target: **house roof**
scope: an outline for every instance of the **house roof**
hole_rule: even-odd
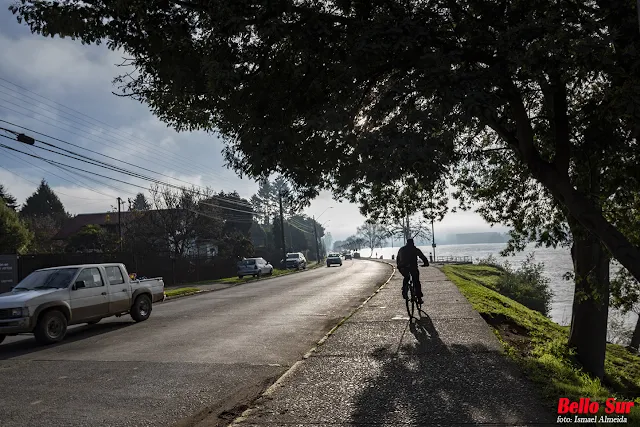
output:
[[[55,240],[65,240],[79,231],[85,226],[93,224],[103,226],[111,224],[116,226],[118,222],[118,212],[108,212],[106,213],[97,213],[79,214],[65,221],[59,231],[53,238]],[[127,219],[133,212],[125,211],[121,213],[121,219],[124,223]]]

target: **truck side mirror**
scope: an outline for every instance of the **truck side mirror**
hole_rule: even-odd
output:
[[[73,290],[76,290],[87,287],[85,281],[76,281],[73,287]]]

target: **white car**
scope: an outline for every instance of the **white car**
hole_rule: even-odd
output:
[[[237,274],[240,279],[246,276],[260,277],[263,275],[272,275],[274,267],[263,258],[259,258],[248,258],[238,262],[237,268],[238,266]]]

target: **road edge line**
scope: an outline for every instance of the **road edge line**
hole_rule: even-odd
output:
[[[254,400],[254,404],[261,399],[267,398],[276,391],[277,387],[287,378],[293,374],[319,347],[323,345],[330,336],[343,324],[361,309],[391,281],[397,269],[395,265],[382,260],[371,260],[377,262],[386,264],[392,267],[392,271],[388,279],[381,285],[358,306],[350,313],[346,316],[328,332],[306,353],[302,357],[302,359],[297,361],[288,369],[270,386],[258,397]],[[226,426],[228,427],[234,427],[245,421],[250,415],[256,411],[256,405],[247,409],[239,416]]]

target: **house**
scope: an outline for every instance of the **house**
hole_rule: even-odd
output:
[[[114,235],[118,235],[118,212],[109,212],[107,213],[97,213],[79,214],[65,221],[59,231],[53,238],[53,240],[65,241],[78,232],[84,227],[88,225],[97,225]],[[123,224],[132,218],[133,212],[120,212],[120,220]]]
[[[99,226],[114,237],[118,236],[118,212],[108,212],[106,213],[97,213],[79,214],[74,217],[67,220],[63,223],[62,227],[53,239],[62,242],[66,242],[84,227],[90,225],[95,225]],[[211,257],[218,254],[218,242],[211,239],[191,239],[193,241],[185,242],[184,253],[185,256],[201,257]],[[141,217],[141,212],[131,211],[124,211],[120,213],[120,220],[122,227],[123,238],[127,239],[128,224]],[[173,253],[173,248],[169,238],[164,239],[158,235],[156,245],[159,246],[166,244],[166,253]],[[146,211],[145,214],[149,213],[153,214],[163,211]]]

